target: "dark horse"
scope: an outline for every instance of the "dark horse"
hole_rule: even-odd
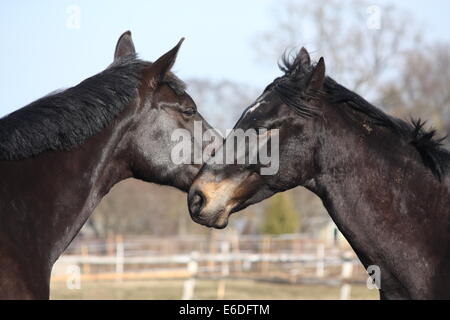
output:
[[[442,140],[436,139],[434,131],[426,131],[420,120],[409,123],[389,116],[373,106],[359,96],[325,76],[325,65],[322,57],[316,65],[312,65],[307,51],[303,48],[293,59],[286,55],[281,66],[284,75],[274,80],[251,107],[246,110],[236,125],[235,129],[265,128],[279,135],[279,170],[275,175],[260,175],[261,165],[205,164],[191,187],[188,199],[191,216],[197,222],[211,227],[222,228],[226,226],[230,214],[275,194],[302,185],[318,195],[334,221],[351,245],[366,268],[371,265],[379,265],[381,272],[380,297],[387,299],[413,299],[450,298],[450,153],[442,147]]]
[[[170,158],[172,146],[176,143],[172,141],[171,134],[174,129],[180,128],[193,132],[194,121],[203,121],[203,128],[210,128],[197,111],[195,103],[185,91],[185,84],[170,72],[181,43],[152,63],[137,59],[130,31],[120,37],[116,47],[114,61],[107,69],[71,88],[44,97],[0,120],[0,299],[48,299],[50,274],[54,263],[76,235],[104,195],[119,181],[131,177],[146,181],[175,187],[186,192],[199,169],[200,165],[174,165]]]

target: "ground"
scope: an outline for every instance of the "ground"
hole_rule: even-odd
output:
[[[51,292],[51,299],[164,299],[180,299],[182,294],[183,286],[183,281],[179,280],[162,280],[154,281],[145,280],[141,281],[125,281],[121,282],[111,281],[84,281],[79,290],[69,290],[64,282],[58,282],[52,283]],[[315,285],[300,285],[280,284],[265,282],[259,282],[248,280],[227,280],[225,284],[225,299],[339,299],[340,288]],[[218,281],[206,280],[197,280],[194,295],[194,299],[217,299],[217,295]],[[368,290],[364,285],[354,285],[351,290],[351,299],[378,299],[378,292],[375,290]]]

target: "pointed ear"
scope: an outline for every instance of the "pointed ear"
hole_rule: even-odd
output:
[[[305,71],[310,69],[311,63],[310,55],[309,54],[307,50],[303,47],[302,47],[296,56],[294,62],[295,68],[293,72],[294,76],[299,76],[305,73]]]
[[[307,50],[303,47],[302,47],[298,55],[299,57],[300,65],[305,69],[310,67],[311,63],[310,56]]]
[[[162,81],[166,74],[171,69],[175,62],[179,48],[184,40],[182,37],[176,46],[162,56],[148,67],[144,72],[144,79],[149,86],[155,86]]]
[[[132,40],[131,33],[130,31],[127,31],[121,35],[116,45],[116,47],[114,55],[114,61],[121,58],[122,57],[130,55],[135,54],[135,48]]]
[[[321,57],[319,61],[314,68],[314,69],[311,73],[308,84],[307,86],[308,90],[321,90],[325,79],[325,63],[323,57]]]

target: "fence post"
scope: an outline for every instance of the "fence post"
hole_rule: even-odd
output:
[[[81,247],[81,253],[82,257],[87,259],[89,255],[88,245],[82,244]],[[90,266],[88,262],[86,262],[82,264],[82,270],[83,274],[89,274],[90,272]]]
[[[268,261],[265,260],[266,256],[266,255],[270,253],[271,242],[271,238],[268,236],[263,236],[261,240],[262,242],[261,249],[262,253],[261,270],[259,270],[263,273],[267,272],[268,268]]]
[[[114,254],[115,247],[114,244],[114,237],[110,232],[107,236],[106,243],[106,255],[109,256],[113,256]]]
[[[291,247],[291,252],[294,253],[302,252],[302,237],[301,239],[298,235],[297,237],[291,239],[292,242]]]
[[[340,291],[340,299],[343,300],[349,300],[351,297],[351,286],[349,282],[350,279],[352,275],[353,269],[353,263],[351,259],[351,254],[346,253],[343,257],[344,260],[342,265],[341,280],[343,284],[342,285]]]
[[[240,246],[239,235],[237,231],[235,230],[234,230],[231,235],[231,239],[230,239],[232,244],[233,252],[234,253],[238,256],[240,252]],[[234,262],[234,266],[236,270],[236,271],[240,273],[242,271],[242,267],[241,260],[237,259]]]
[[[216,233],[212,230],[210,231],[209,242],[209,253],[211,257],[215,256],[217,252],[216,247],[217,243],[216,238]],[[209,259],[207,263],[207,271],[213,273],[215,268],[215,262],[211,259]]]
[[[119,234],[116,238],[116,272],[117,276],[116,280],[121,281],[122,281],[123,277],[124,267],[124,248],[123,237]]]
[[[219,281],[217,291],[217,299],[220,300],[224,299],[225,295],[226,287],[226,282],[225,278],[229,276],[229,259],[230,243],[227,241],[222,241],[221,244],[221,254],[223,259],[221,265],[221,278]]]
[[[325,274],[325,260],[324,262],[325,256],[325,248],[324,244],[320,243],[317,247],[317,255],[316,260],[317,258],[316,265],[316,276],[320,278],[323,278]]]
[[[189,300],[193,299],[194,295],[195,286],[196,278],[198,271],[198,252],[194,251],[192,253],[191,251],[190,259],[187,265],[188,272],[190,273],[190,278],[184,281],[183,287],[182,300]]]

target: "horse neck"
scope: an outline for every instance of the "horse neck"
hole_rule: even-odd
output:
[[[414,149],[388,129],[366,124],[349,128],[349,122],[338,119],[331,124],[331,130],[324,136],[318,158],[320,172],[311,184],[310,189],[319,195],[333,220],[355,250],[364,264],[380,264],[384,261],[398,261],[395,252],[403,252],[408,259],[427,256],[445,254],[449,240],[448,228],[450,199],[448,187],[433,176],[430,170],[423,165],[418,154]],[[439,250],[431,249],[435,245]]]
[[[50,261],[50,266],[54,262],[71,242],[102,198],[110,189],[117,182],[131,176],[128,166],[127,151],[127,136],[126,131],[131,122],[125,111],[123,115],[99,133],[89,138],[84,144],[66,152],[60,151],[46,152],[35,158],[22,161],[6,163],[5,167],[0,169],[11,172],[8,184],[10,194],[2,195],[3,199],[11,199],[4,209],[6,222],[2,230],[3,236],[7,235],[10,241],[17,244],[26,250],[33,250],[45,261]],[[17,202],[21,205],[18,213]]]

